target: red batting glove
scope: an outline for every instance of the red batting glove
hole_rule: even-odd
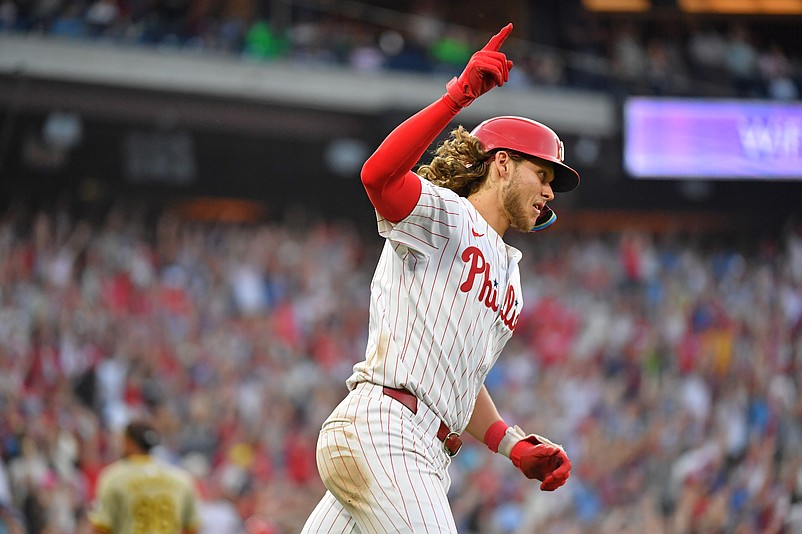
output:
[[[510,458],[513,464],[529,478],[541,481],[541,491],[552,491],[563,485],[570,475],[571,463],[562,447],[541,436],[533,434],[527,435],[517,426],[510,427],[502,420],[498,420],[487,429],[484,438],[484,442],[492,452],[500,453]]]
[[[530,435],[514,445],[510,453],[510,458],[512,462],[527,478],[541,481],[540,489],[544,491],[553,491],[564,484],[570,475],[571,463],[564,450],[559,446],[542,437],[534,435]]]
[[[512,61],[507,59],[505,55],[499,51],[501,46],[511,32],[513,27],[511,22],[489,40],[483,48],[473,54],[461,75],[452,79],[446,86],[447,94],[460,109],[467,106],[474,100],[494,87],[503,85],[509,78],[509,72],[513,65]]]

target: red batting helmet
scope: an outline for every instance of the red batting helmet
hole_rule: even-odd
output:
[[[530,119],[514,116],[502,116],[484,120],[470,133],[482,142],[484,149],[488,152],[498,149],[506,149],[532,156],[554,163],[555,177],[551,185],[554,192],[564,192],[573,190],[578,186],[580,178],[578,172],[563,163],[564,155],[564,145],[555,132],[541,123]]]

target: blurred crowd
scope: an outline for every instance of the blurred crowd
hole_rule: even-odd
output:
[[[91,221],[63,207],[37,212],[13,208],[0,217],[0,499],[0,524],[15,517],[21,533],[44,534],[88,533],[85,517],[99,469],[119,456],[119,431],[132,416],[149,414],[165,437],[154,453],[191,471],[199,484],[204,534],[287,534],[297,532],[324,491],[315,468],[314,448],[320,424],[346,392],[344,381],[365,350],[370,279],[383,241],[369,228],[299,217],[279,223],[227,224],[183,220],[170,211],[118,205]],[[696,235],[655,235],[635,230],[612,234],[548,232],[511,241],[521,250],[526,311],[487,383],[505,419],[564,444],[575,467],[567,485],[555,493],[542,493],[506,460],[471,438],[453,462],[450,497],[460,531],[467,534],[588,533],[802,533],[802,225],[769,242],[735,246]]]
[[[212,55],[226,54],[254,61],[288,61],[295,65],[341,65],[367,72],[400,70],[447,75],[458,74],[474,51],[486,42],[486,34],[453,22],[448,2],[410,2],[411,13],[394,12],[380,6],[356,3],[237,0],[165,1],[129,0],[0,0],[0,31],[50,35],[68,38],[94,39],[109,43],[158,47],[164,50],[181,50]],[[661,20],[608,18],[579,9],[576,17],[541,21],[560,27],[546,31],[560,35],[547,46],[536,42],[537,28],[504,46],[517,63],[509,83],[520,86],[570,87],[611,92],[620,95],[690,95],[798,100],[802,86],[802,59],[797,48],[767,26],[750,26],[744,19],[716,20],[692,19],[667,21]]]

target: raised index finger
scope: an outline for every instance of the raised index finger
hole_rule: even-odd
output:
[[[501,46],[511,32],[514,24],[510,23],[500,30],[497,34],[493,36],[485,46],[483,50],[495,51],[499,51]]]

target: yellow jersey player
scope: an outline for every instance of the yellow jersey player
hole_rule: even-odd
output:
[[[105,468],[99,476],[95,502],[89,514],[89,520],[97,533],[112,534],[194,534],[199,530],[198,500],[193,479],[190,474],[178,467],[161,462],[150,454],[151,449],[159,443],[159,435],[151,425],[142,421],[134,421],[126,426],[124,436],[123,457]]]

